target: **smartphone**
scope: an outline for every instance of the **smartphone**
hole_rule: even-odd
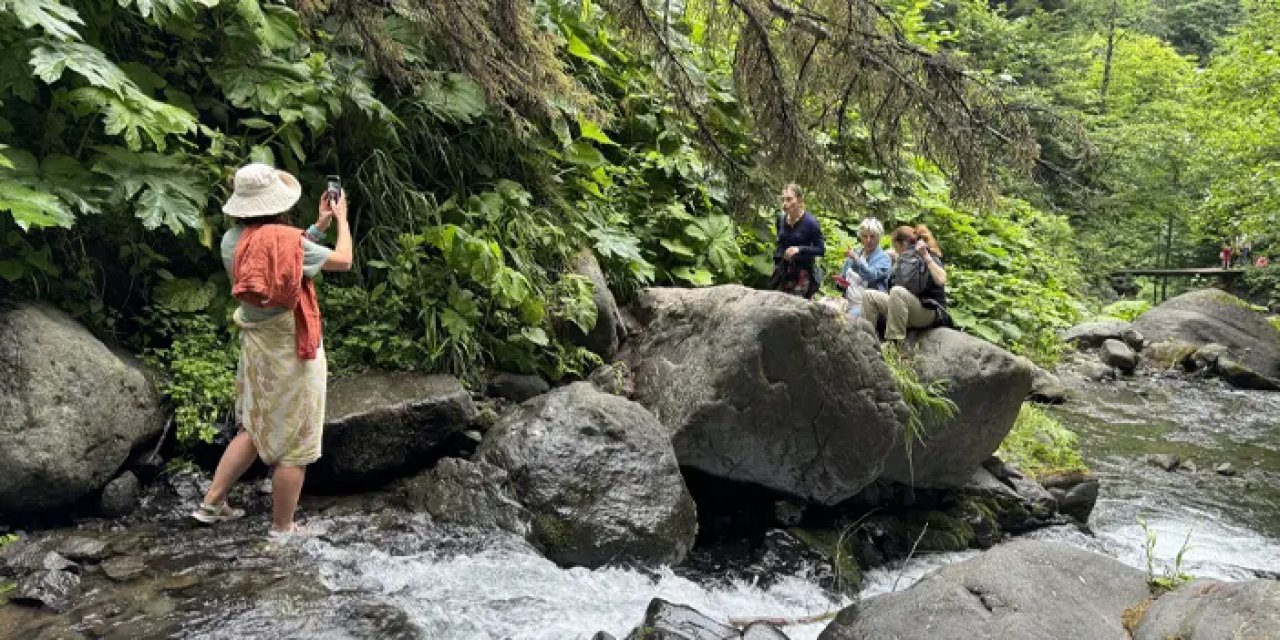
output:
[[[332,203],[336,203],[341,196],[342,192],[342,188],[340,176],[336,175],[327,175],[327,188],[324,196]]]

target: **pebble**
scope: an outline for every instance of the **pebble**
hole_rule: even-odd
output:
[[[1215,472],[1224,476],[1234,476],[1236,472],[1235,468],[1229,463],[1224,462],[1215,466]]]

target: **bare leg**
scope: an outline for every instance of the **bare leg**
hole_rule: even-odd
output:
[[[245,432],[241,430],[228,445],[221,459],[215,472],[213,482],[205,496],[204,503],[211,505],[221,504],[226,500],[229,489],[244,474],[257,458],[257,451],[250,436]]]
[[[272,531],[288,531],[293,528],[295,512],[305,478],[306,467],[277,465],[272,476],[273,500]]]

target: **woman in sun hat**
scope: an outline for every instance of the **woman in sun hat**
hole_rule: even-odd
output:
[[[238,431],[222,456],[207,494],[191,517],[208,524],[234,519],[244,514],[225,502],[230,488],[258,457],[273,468],[272,481],[273,493],[271,535],[301,533],[293,519],[305,476],[305,466],[320,458],[327,383],[327,364],[322,346],[320,314],[312,278],[320,271],[349,271],[353,258],[345,192],[327,192],[321,199],[318,221],[304,232],[286,223],[286,214],[300,199],[301,187],[293,175],[264,164],[248,164],[235,173],[233,193],[222,210],[237,223],[221,238],[221,259],[232,281],[232,292],[241,302],[233,317],[241,332],[241,352],[236,378]],[[332,250],[319,244],[332,220],[338,223],[337,245]]]

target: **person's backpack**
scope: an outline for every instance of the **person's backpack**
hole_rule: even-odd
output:
[[[892,272],[892,285],[897,286],[902,286],[914,295],[919,296],[930,286],[931,277],[923,257],[915,249],[909,249],[898,256]]]

